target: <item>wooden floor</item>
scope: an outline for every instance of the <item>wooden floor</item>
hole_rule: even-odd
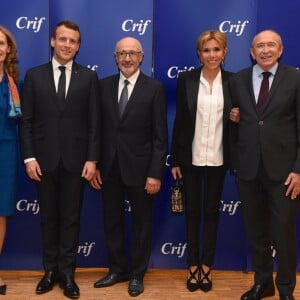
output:
[[[213,288],[209,293],[204,293],[200,290],[192,293],[187,290],[185,286],[186,270],[150,270],[146,275],[144,281],[145,289],[144,293],[137,297],[138,300],[182,300],[186,299],[229,300],[240,299],[241,294],[249,288],[252,284],[253,274],[236,271],[213,271]],[[64,297],[61,289],[57,286],[51,291],[43,295],[35,295],[35,288],[38,281],[43,274],[41,271],[1,271],[0,274],[5,281],[8,287],[6,296],[0,296],[0,299],[15,300],[56,300],[69,299]],[[112,300],[135,299],[128,295],[127,290],[128,283],[120,283],[111,287],[98,289],[93,288],[93,283],[101,277],[105,275],[107,271],[106,269],[78,269],[76,272],[76,281],[80,287],[81,295],[80,300]],[[294,294],[295,299],[300,299],[300,273],[297,276],[297,288]],[[276,291],[276,296],[265,299],[280,299]]]

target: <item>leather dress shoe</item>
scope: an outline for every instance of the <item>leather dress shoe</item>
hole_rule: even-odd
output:
[[[126,274],[108,273],[106,276],[100,279],[94,283],[94,288],[98,288],[107,287],[111,286],[117,283],[127,281],[129,278],[127,274]]]
[[[291,295],[280,295],[280,300],[295,300],[295,298]]]
[[[3,284],[5,285],[1,285],[0,288],[0,294],[2,295],[6,295],[7,285]]]
[[[130,296],[135,297],[142,293],[143,293],[144,289],[143,280],[142,280],[138,278],[134,277],[130,279],[128,288],[128,292]]]
[[[240,299],[243,300],[258,300],[263,298],[266,297],[274,296],[275,294],[275,289],[273,281],[269,282],[271,283],[265,284],[256,284],[248,291],[242,295]]]
[[[73,275],[62,275],[60,278],[60,288],[62,288],[65,296],[72,299],[76,299],[80,297],[80,293],[79,288],[74,280]]]
[[[57,273],[53,271],[46,271],[44,275],[40,281],[39,282],[36,288],[36,294],[42,294],[48,292],[53,289],[54,284],[55,285],[57,277]]]

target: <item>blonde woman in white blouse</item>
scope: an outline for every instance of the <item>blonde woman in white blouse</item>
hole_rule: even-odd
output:
[[[187,287],[191,292],[200,289],[207,293],[212,287],[211,269],[214,262],[219,215],[219,203],[221,196],[224,179],[229,162],[229,143],[228,139],[229,117],[231,109],[231,100],[228,82],[231,73],[223,70],[221,66],[227,51],[227,40],[225,34],[215,30],[209,30],[199,36],[197,42],[197,51],[201,64],[200,68],[180,73],[177,85],[177,93],[176,114],[173,132],[171,155],[172,174],[174,179],[182,178],[184,182],[186,195],[186,233],[188,254],[187,259],[188,272]],[[202,244],[200,246],[200,232],[203,233]],[[199,228],[201,223],[204,228]]]

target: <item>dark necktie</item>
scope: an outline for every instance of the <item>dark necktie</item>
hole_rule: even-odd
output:
[[[59,66],[59,68],[61,72],[58,83],[57,93],[59,101],[60,104],[63,105],[65,101],[66,87],[66,83],[65,66]]]
[[[269,72],[263,72],[263,80],[262,80],[259,94],[257,103],[257,107],[259,112],[263,112],[264,109],[267,101],[267,98],[269,90],[269,76],[272,74]]]
[[[119,103],[119,113],[120,117],[121,117],[124,111],[128,101],[128,90],[127,86],[129,83],[129,82],[126,78],[124,81],[124,86],[120,96]]]

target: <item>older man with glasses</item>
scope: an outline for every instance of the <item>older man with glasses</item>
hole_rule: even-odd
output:
[[[115,57],[120,73],[100,81],[101,128],[102,132],[99,169],[91,181],[93,188],[102,189],[104,220],[104,227],[108,252],[109,270],[108,275],[96,282],[93,287],[98,288],[110,286],[119,282],[129,280],[128,293],[132,296],[136,296],[144,292],[143,279],[148,266],[151,250],[151,238],[152,218],[153,196],[159,192],[164,171],[167,148],[167,114],[165,90],[161,83],[145,75],[139,69],[144,55],[140,41],[127,36],[116,44]],[[131,241],[130,264],[128,263],[126,251],[124,217],[126,196],[129,201],[131,209]]]

